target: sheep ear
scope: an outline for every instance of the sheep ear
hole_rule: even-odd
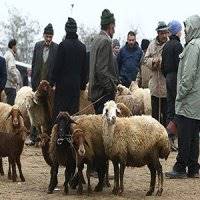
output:
[[[116,110],[117,114],[119,114],[120,116],[121,112],[121,111],[118,107]]]
[[[79,124],[75,121],[74,121],[70,116],[70,122],[75,124]]]
[[[6,120],[11,116],[12,110],[11,110],[8,115],[7,114]]]

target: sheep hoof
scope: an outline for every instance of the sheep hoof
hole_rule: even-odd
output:
[[[146,194],[146,196],[151,196],[152,195],[154,191],[153,190],[149,190]]]
[[[119,188],[118,193],[118,194],[120,197],[123,193],[124,189],[123,188]]]
[[[93,192],[91,187],[88,187],[87,191],[88,195],[91,194],[93,193],[91,192]]]
[[[4,172],[1,172],[1,174],[0,172],[1,176],[4,176]]]
[[[83,187],[78,187],[77,192],[77,194],[82,195],[83,193]]]
[[[112,192],[114,195],[118,195],[119,188],[115,187],[114,187],[112,191]]]
[[[102,185],[98,183],[97,186],[96,186],[94,191],[97,192],[101,192],[103,190],[103,186]]]
[[[17,180],[17,178],[15,177],[11,179],[14,181],[12,182],[16,182]]]
[[[54,192],[52,190],[48,190],[47,194],[52,194]]]
[[[67,185],[64,189],[64,194],[67,195],[69,191],[68,192],[68,188]]]
[[[156,196],[161,196],[162,194],[163,189],[159,189],[156,194]]]
[[[20,177],[22,182],[25,182],[25,180],[24,176],[22,176]]]

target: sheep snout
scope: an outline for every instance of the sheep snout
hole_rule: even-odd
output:
[[[82,143],[79,147],[78,152],[80,156],[84,156],[85,154],[85,149],[83,144]]]

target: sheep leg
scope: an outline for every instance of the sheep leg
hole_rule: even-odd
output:
[[[112,186],[111,185],[109,181],[109,161],[107,161],[106,164],[106,172],[104,181],[104,185],[108,187]]]
[[[158,158],[156,165],[156,169],[158,174],[158,190],[156,194],[156,196],[161,196],[163,191],[163,178],[162,165],[161,166],[160,162]]]
[[[151,175],[151,179],[149,191],[146,193],[146,196],[151,196],[155,189],[156,177],[156,170],[154,164],[150,163],[149,165],[148,163],[148,167],[150,171]]]
[[[68,184],[70,179],[74,172],[74,169],[71,165],[73,164],[68,163],[65,170],[65,176],[64,189],[64,193],[67,194],[68,194]],[[80,177],[79,178],[80,180]]]
[[[125,168],[126,167],[125,163],[121,162],[123,163],[120,163],[120,185],[118,193],[120,195],[123,193],[124,189],[123,180]]]
[[[82,194],[83,193],[83,189],[81,177],[83,176],[82,172],[83,168],[82,165],[79,165],[78,170],[78,187],[77,192],[78,194]]]
[[[20,155],[16,160],[16,161],[18,168],[20,176],[21,181],[24,182],[25,182],[25,179],[22,172],[21,166]]]
[[[53,163],[51,167],[50,175],[51,173],[50,183],[48,189],[48,194],[52,194],[53,192],[53,191],[57,185],[58,182],[57,177],[59,165],[58,163]]]
[[[106,168],[106,163],[104,164],[99,167],[98,168],[97,170],[99,181],[97,185],[98,186],[96,186],[94,191],[97,192],[99,192],[103,190],[104,178],[105,178]]]
[[[112,192],[113,194],[117,195],[119,190],[119,166],[117,161],[113,161],[114,171],[114,186]]]
[[[8,172],[8,179],[11,180],[12,180],[12,176],[11,167],[11,158],[8,157],[8,163],[9,167]]]
[[[91,166],[90,162],[87,166],[86,174],[88,183],[88,187],[87,190],[88,194],[92,193],[92,190],[90,180]]]
[[[11,158],[12,172],[12,178],[13,182],[16,182],[17,177],[16,170],[16,166],[15,159]]]
[[[0,173],[2,177],[4,175],[3,164],[2,157],[0,157]]]

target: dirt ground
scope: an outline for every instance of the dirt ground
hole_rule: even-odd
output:
[[[22,200],[30,199],[28,200],[62,199],[69,199],[73,200],[78,199],[100,200],[113,199],[150,199],[148,200],[157,199],[161,199],[165,200],[170,199],[176,200],[180,199],[185,200],[187,199],[194,200],[200,199],[200,179],[192,179],[176,180],[164,179],[164,189],[162,197],[150,196],[152,197],[145,197],[145,193],[147,192],[149,186],[150,178],[149,170],[145,167],[141,168],[126,168],[124,181],[125,183],[125,190],[123,196],[114,196],[111,192],[111,188],[105,188],[103,192],[99,193],[94,193],[89,196],[86,193],[86,185],[84,185],[84,195],[80,196],[77,195],[75,190],[70,190],[69,195],[65,196],[63,193],[64,172],[64,168],[60,168],[59,173],[59,180],[58,187],[53,194],[47,194],[47,189],[49,181],[50,176],[49,175],[50,169],[44,161],[41,153],[41,149],[34,147],[29,147],[25,146],[21,159],[22,163],[23,173],[27,182],[18,182],[14,183],[7,179],[7,175],[3,176],[5,177],[0,176],[0,200]],[[175,159],[177,153],[171,153],[167,161],[162,161],[163,168],[164,172],[171,169]],[[7,174],[7,159],[4,159],[4,170]],[[93,188],[96,185],[97,181],[95,178],[91,178]],[[112,164],[110,164],[110,174],[113,174]],[[113,185],[113,180],[111,180],[111,185]]]

